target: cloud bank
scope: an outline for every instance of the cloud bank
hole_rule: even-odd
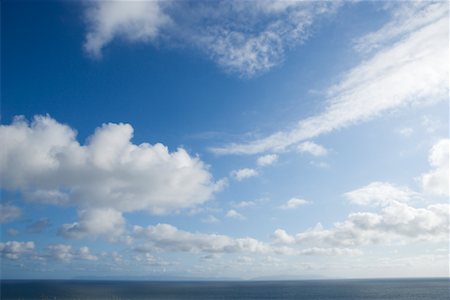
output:
[[[2,175],[1,188],[22,193],[26,200],[41,203],[76,206],[79,210],[80,222],[64,225],[60,232],[67,237],[82,237],[86,235],[105,235],[118,234],[124,223],[122,212],[145,211],[154,214],[166,214],[201,204],[212,198],[214,193],[223,187],[223,181],[215,182],[206,164],[197,157],[190,156],[182,147],[171,153],[165,145],[144,143],[137,145],[132,143],[133,129],[129,124],[105,124],[98,128],[83,146],[76,139],[75,130],[47,116],[36,116],[30,124],[22,118],[16,118],[12,124],[0,126],[0,141],[2,145],[0,161],[0,171]],[[20,211],[12,206],[2,205],[2,222],[16,218]]]

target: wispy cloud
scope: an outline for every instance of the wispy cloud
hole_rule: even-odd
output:
[[[396,10],[393,19],[397,19],[406,24],[413,14],[414,18],[419,19],[425,18],[430,20],[426,22],[419,22],[420,26],[406,27],[402,34],[392,33],[394,39],[390,39],[369,58],[365,59],[358,65],[344,74],[338,83],[329,87],[326,92],[327,97],[324,111],[318,114],[299,121],[293,130],[280,131],[264,138],[239,144],[235,143],[220,147],[211,148],[216,154],[253,154],[269,151],[278,151],[285,150],[291,146],[303,141],[343,128],[376,118],[388,111],[411,105],[431,103],[448,99],[448,38],[449,34],[448,23],[448,3],[443,2],[435,3],[427,3],[407,13]],[[380,28],[380,32],[394,30],[392,25]],[[438,6],[440,12],[437,17],[430,17],[436,15],[436,10],[429,7]]]
[[[86,17],[87,31],[84,49],[90,55],[97,58],[101,57],[103,49],[116,38],[131,42],[163,42],[169,44],[181,44],[191,46],[201,51],[225,70],[247,77],[269,70],[283,61],[285,51],[305,41],[310,35],[310,28],[320,17],[334,12],[340,5],[341,1],[209,1],[203,2],[191,1],[93,1],[86,4]]]
[[[310,141],[307,141],[302,143],[297,146],[297,150],[301,153],[308,153],[314,156],[324,156],[328,154],[328,152],[326,148],[321,145],[315,143]]]

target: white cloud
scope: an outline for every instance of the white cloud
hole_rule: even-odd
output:
[[[225,216],[228,218],[230,218],[244,220],[245,218],[244,216],[235,210],[233,209],[232,209],[228,211]]]
[[[258,166],[263,167],[271,165],[277,162],[278,158],[278,155],[276,154],[269,154],[267,155],[261,156],[257,158],[257,164]]]
[[[158,36],[160,29],[171,22],[170,17],[165,14],[161,5],[162,1],[89,1],[86,12],[86,20],[88,27],[84,48],[87,53],[96,58],[100,58],[102,54],[102,49],[109,43],[116,38],[121,38],[131,42],[148,42],[153,40]]]
[[[6,242],[0,242],[0,252],[2,256],[6,258],[11,260],[15,260],[19,259],[21,255],[32,252],[35,248],[35,244],[31,241],[25,242],[12,241],[8,241]]]
[[[113,209],[107,208],[102,209],[95,209],[83,210],[79,212],[79,222],[75,222],[70,224],[65,224],[60,228],[59,233],[64,236],[70,238],[79,238],[103,236],[112,241],[117,240],[124,232],[125,219],[123,217],[121,213]]]
[[[310,141],[307,141],[302,143],[297,146],[297,150],[301,153],[308,153],[314,156],[324,156],[328,154],[328,153],[327,149],[320,145]]]
[[[286,244],[294,244],[295,242],[295,237],[292,236],[288,234],[287,233],[285,230],[281,229],[277,229],[272,236],[273,239],[275,243]]]
[[[350,192],[345,193],[344,196],[351,202],[355,204],[361,205],[376,206],[387,206],[393,203],[398,202],[409,202],[414,199],[419,197],[419,195],[408,188],[409,187],[398,186],[385,182],[372,182],[366,186]]]
[[[234,206],[232,207],[239,208],[243,208],[255,206],[259,204],[261,204],[270,200],[267,198],[260,198],[255,200],[242,201],[232,205]]]
[[[449,157],[450,139],[442,139],[433,146],[430,151],[429,156],[429,163],[434,169],[426,173],[421,176],[421,180],[422,186],[425,192],[441,196],[449,196],[449,187],[450,183],[449,176]]]
[[[242,168],[244,169],[235,170],[231,172],[231,176],[237,180],[237,181],[241,181],[248,178],[254,177],[259,175],[259,173],[254,169],[246,168]]]
[[[422,26],[415,27],[401,36],[396,41],[382,47],[368,59],[364,59],[361,63],[341,76],[341,80],[335,85],[329,87],[326,92],[327,97],[324,111],[299,121],[293,130],[287,131],[280,131],[264,138],[240,144],[233,143],[222,147],[211,148],[216,154],[253,154],[268,151],[281,151],[297,143],[343,128],[376,118],[384,113],[407,106],[419,104],[425,104],[448,99],[448,38],[449,34],[448,23],[448,3],[441,2],[437,4],[442,13],[430,22],[424,22]],[[414,13],[414,18],[428,18],[433,11],[426,9],[416,9]],[[402,18],[405,23],[411,18],[410,14],[404,15],[399,14],[392,18]],[[427,6],[435,4],[427,2]]]
[[[291,209],[295,209],[299,207],[307,204],[311,202],[308,201],[303,199],[295,198],[291,198],[284,204],[280,206],[281,209],[285,209],[286,210]]]
[[[433,23],[439,20],[443,17],[447,17],[448,13],[443,3],[438,1],[434,3],[430,1],[405,1],[398,3],[393,2],[391,3],[386,2],[386,8],[391,10],[392,20],[386,24],[379,30],[368,34],[355,40],[355,50],[362,52],[370,52],[393,42],[400,37],[404,37],[412,32],[416,31],[425,26]]]
[[[134,226],[134,232],[136,236],[145,239],[145,241],[151,243],[154,247],[159,248],[165,251],[184,252],[230,253],[246,252],[249,253],[265,253],[271,251],[271,246],[252,238],[232,238],[228,236],[215,234],[192,233],[186,231],[180,230],[173,226],[168,224],[159,224],[145,228],[138,226]]]
[[[2,175],[1,189],[21,192],[27,200],[44,203],[69,204],[77,207],[83,220],[64,229],[66,233],[71,232],[86,233],[106,229],[99,224],[90,226],[95,218],[86,219],[88,215],[108,211],[116,211],[116,215],[123,212],[146,211],[155,214],[168,213],[202,204],[211,198],[215,192],[223,187],[224,181],[214,182],[207,166],[197,157],[191,157],[182,147],[171,153],[163,144],[151,145],[147,143],[136,145],[130,142],[133,135],[133,128],[127,124],[105,124],[96,130],[85,145],[80,145],[76,139],[76,132],[68,126],[62,124],[47,116],[36,116],[31,124],[20,118],[16,118],[12,124],[0,126],[0,142],[3,146],[0,161],[0,171]],[[121,226],[121,221],[114,223]],[[107,218],[102,220],[108,223]]]
[[[342,222],[335,223],[333,227],[329,229],[325,229],[320,223],[313,228],[307,230],[299,233],[294,236],[288,234],[282,229],[277,230],[273,236],[276,242],[288,244],[296,243],[302,245],[323,245],[335,247],[352,247],[364,245],[385,244],[394,242],[399,243],[407,240],[412,241],[421,240],[439,242],[443,242],[448,241],[449,225],[448,204],[436,204],[421,208],[415,208],[405,203],[393,202],[382,209],[380,213],[364,212],[352,213]]]
[[[7,203],[5,204],[0,203],[0,224],[11,222],[15,220],[21,216],[22,212],[20,208],[13,205]]]
[[[310,28],[320,17],[334,12],[341,2],[317,2],[291,1],[287,4],[279,1],[217,1],[213,2],[157,1],[144,1],[140,2],[126,1],[96,1],[87,3],[86,18],[88,29],[84,46],[87,53],[94,57],[100,57],[103,48],[118,37],[130,42],[145,42],[158,41],[191,46],[203,52],[224,69],[244,77],[249,77],[268,70],[282,62],[285,51],[306,40],[310,35]]]

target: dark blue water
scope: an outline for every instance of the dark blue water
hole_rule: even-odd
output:
[[[404,300],[425,299],[449,299],[449,279],[386,279],[382,280],[327,280],[295,281],[261,281],[223,282],[156,282],[134,281],[69,281],[42,280],[38,281],[6,280],[1,281],[1,299],[139,299],[315,299],[389,299]]]

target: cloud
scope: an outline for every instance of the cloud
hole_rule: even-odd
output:
[[[272,240],[273,239],[275,243],[286,244],[294,244],[295,242],[295,237],[292,236],[288,234],[287,233],[285,230],[281,229],[277,229],[272,236]]]
[[[261,198],[259,199],[246,201],[242,201],[232,205],[234,206],[232,207],[239,208],[243,208],[255,206],[262,203],[269,201],[269,199],[267,198]]]
[[[310,35],[310,27],[323,16],[333,13],[342,2],[318,2],[290,1],[289,5],[281,1],[260,1],[256,2],[228,1],[201,2],[191,1],[144,1],[140,2],[124,1],[118,2],[92,1],[86,7],[86,17],[87,31],[84,49],[90,56],[100,58],[103,48],[117,38],[135,43],[150,42],[163,42],[169,45],[186,45],[202,52],[228,72],[236,73],[243,77],[249,77],[267,71],[283,61],[285,51],[305,41]]]
[[[271,165],[277,162],[278,158],[279,158],[277,154],[269,154],[267,155],[261,156],[257,158],[257,165],[261,167],[263,167]]]
[[[102,55],[102,49],[116,38],[121,38],[131,42],[149,42],[153,40],[158,36],[160,29],[171,22],[170,17],[164,13],[162,6],[162,1],[90,1],[87,6],[85,16],[88,29],[84,45],[84,50],[91,56],[99,59]]]
[[[327,89],[325,108],[321,113],[300,120],[293,130],[280,131],[263,138],[239,144],[235,143],[210,149],[217,154],[254,154],[269,151],[275,152],[285,150],[298,143],[327,133],[373,119],[387,112],[411,105],[427,104],[448,99],[448,38],[449,34],[448,23],[448,4],[443,2],[435,3],[426,2],[426,5],[438,5],[441,11],[440,16],[411,29],[400,36],[396,35],[397,39],[380,47],[370,58],[366,58],[358,65],[342,75],[340,81]],[[414,18],[427,18],[435,12],[422,7],[414,10]],[[408,23],[412,14],[397,14],[392,19],[402,18],[402,22]]]
[[[307,204],[311,203],[310,202],[303,199],[295,198],[290,198],[286,203],[279,207],[282,209],[288,210],[289,209],[295,209],[303,205]]]
[[[358,256],[363,254],[362,250],[357,249],[345,248],[327,248],[311,247],[313,248],[308,248],[300,250],[299,253],[300,255],[321,256]]]
[[[98,257],[90,253],[89,248],[85,246],[81,247],[78,251],[73,249],[72,245],[62,244],[54,244],[46,246],[46,253],[37,255],[42,258],[47,259],[54,261],[55,260],[65,262],[69,262],[75,259],[81,260],[85,260],[94,261],[98,259]]]
[[[27,231],[33,233],[40,233],[50,226],[50,222],[48,218],[42,218],[40,219],[35,221],[28,226],[27,227]]]
[[[414,132],[414,130],[413,129],[408,127],[403,127],[405,128],[401,128],[397,130],[397,133],[404,137],[410,137]]]
[[[212,253],[236,253],[240,252],[253,253],[265,253],[271,251],[271,246],[252,238],[232,238],[228,236],[215,234],[192,233],[186,231],[180,230],[173,226],[168,224],[159,224],[155,226],[149,226],[145,228],[138,226],[134,226],[134,233],[136,237],[141,238],[155,247],[165,251],[182,252],[192,252],[197,253],[201,252]]]
[[[440,196],[449,196],[449,187],[450,183],[449,176],[449,157],[450,139],[442,139],[433,146],[430,151],[428,160],[430,164],[434,169],[424,174],[420,177],[422,185],[423,190],[428,193]]]
[[[297,146],[297,150],[301,153],[308,153],[314,156],[324,156],[328,154],[328,153],[327,149],[320,145],[310,141],[307,141],[302,143]]]
[[[218,218],[212,215],[208,215],[207,217],[201,220],[203,223],[212,224],[218,223],[221,221]]]
[[[109,208],[102,209],[97,209],[83,210],[79,212],[79,222],[75,222],[70,224],[63,224],[58,233],[68,238],[74,238],[79,239],[79,238],[103,236],[112,241],[117,240],[124,232],[125,220],[120,212]]]
[[[259,175],[259,173],[254,169],[246,168],[242,168],[244,169],[235,170],[231,172],[231,176],[237,180],[237,181],[241,181],[248,178],[254,177]]]
[[[31,241],[25,242],[12,241],[9,241],[5,242],[0,242],[0,250],[1,256],[11,260],[15,260],[19,259],[21,255],[32,252],[35,248],[35,244]]]
[[[425,26],[430,25],[448,15],[448,12],[442,2],[414,1],[408,2],[394,3],[386,3],[385,8],[390,10],[393,17],[391,21],[386,24],[379,30],[368,34],[355,40],[354,48],[358,51],[367,53],[386,46],[386,44],[394,42],[400,37],[405,37],[412,32],[416,31]]]
[[[273,236],[274,240],[279,243],[290,244],[296,243],[302,245],[322,245],[334,247],[352,247],[364,245],[384,244],[395,242],[399,243],[405,240],[414,241],[421,240],[439,242],[448,241],[449,225],[449,220],[448,211],[450,207],[448,204],[435,204],[422,208],[416,208],[404,203],[396,202],[392,202],[378,213],[366,212],[351,213],[344,222],[337,222],[334,226],[329,229],[325,229],[320,223],[314,227],[294,235],[289,235],[283,229],[278,229]]]
[[[56,121],[48,116],[36,116],[30,125],[22,118],[16,118],[12,124],[0,126],[0,141],[3,146],[0,161],[0,171],[2,175],[1,189],[21,192],[28,201],[55,204],[67,204],[75,206],[82,211],[93,209],[98,212],[105,208],[121,212],[144,211],[155,214],[169,213],[201,204],[212,198],[213,194],[224,186],[223,181],[214,182],[207,166],[197,157],[190,156],[184,149],[180,148],[173,152],[169,152],[168,148],[161,144],[152,145],[147,143],[137,145],[132,143],[133,129],[129,124],[105,124],[98,128],[85,145],[80,145],[76,139],[76,132],[71,128]]]
[[[13,205],[7,203],[5,204],[0,203],[0,224],[11,222],[17,219],[21,216],[22,212],[20,208]]]
[[[392,204],[396,202],[410,202],[414,199],[416,199],[420,196],[417,193],[409,189],[408,187],[398,186],[385,182],[372,182],[366,186],[350,192],[345,193],[344,196],[351,202],[355,204],[369,206],[380,206],[384,207]]]
[[[225,216],[228,218],[238,219],[240,220],[244,220],[245,218],[244,216],[235,210],[233,209],[232,209],[228,211]]]

